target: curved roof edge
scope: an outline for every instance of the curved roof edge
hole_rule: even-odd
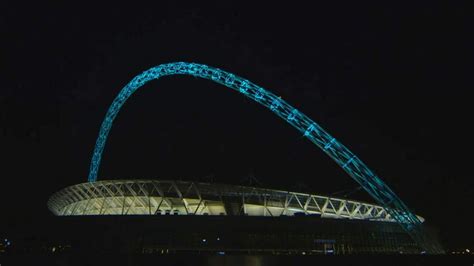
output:
[[[349,219],[396,222],[382,206],[354,200],[329,197],[320,195],[246,186],[172,180],[161,180],[139,179],[137,180],[104,180],[91,183],[89,182],[69,186],[53,194],[48,201],[48,208],[56,215],[147,215],[170,214],[193,215],[234,215],[267,216],[319,215],[323,218]],[[423,218],[419,216],[420,221],[424,222]]]

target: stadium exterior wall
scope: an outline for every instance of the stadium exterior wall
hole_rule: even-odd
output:
[[[62,189],[51,196],[48,202],[48,207],[55,215],[62,216],[58,222],[65,228],[75,228],[80,225],[88,235],[72,236],[74,230],[68,230],[62,235],[68,235],[79,242],[67,244],[78,249],[110,250],[116,249],[134,253],[173,254],[181,253],[240,254],[397,254],[419,254],[424,252],[395,221],[383,207],[358,201],[316,195],[252,187],[167,180],[106,180],[97,182],[78,184]],[[436,240],[437,236],[433,229],[424,225],[422,229]]]

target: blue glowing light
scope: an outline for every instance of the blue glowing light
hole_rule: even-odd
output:
[[[124,87],[112,103],[101,126],[93,154],[88,178],[89,182],[96,182],[99,168],[106,141],[114,120],[123,105],[131,95],[148,81],[171,75],[190,75],[215,81],[238,92],[268,108],[302,133],[310,141],[325,152],[329,156],[371,195],[411,236],[421,246],[428,242],[420,228],[420,221],[384,182],[369,169],[362,161],[315,122],[274,94],[251,82],[235,75],[219,69],[196,63],[177,62],[159,65],[143,72],[137,76]],[[431,252],[436,252],[435,247],[426,247]]]

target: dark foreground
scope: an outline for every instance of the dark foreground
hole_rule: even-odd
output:
[[[182,265],[253,265],[257,266],[276,265],[382,265],[386,266],[391,265],[466,265],[470,266],[474,265],[474,256],[456,256],[446,255],[442,256],[410,255],[344,256],[330,256],[326,255],[310,256],[259,256],[231,255],[214,255],[210,256],[198,255],[146,255],[142,254],[138,255],[112,254],[83,254],[64,253],[60,254],[40,254],[36,255],[28,254],[6,254],[0,255],[0,266],[23,265],[62,265],[82,266],[91,265]]]

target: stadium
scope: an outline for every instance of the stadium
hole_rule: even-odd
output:
[[[48,206],[53,213],[60,216],[80,216],[89,215],[96,216],[127,215],[131,216],[129,230],[134,232],[129,243],[146,235],[150,241],[158,237],[162,242],[158,243],[151,242],[142,244],[139,251],[146,252],[191,252],[226,253],[301,254],[417,253],[421,251],[383,207],[367,203],[343,199],[300,193],[251,187],[178,181],[140,180],[107,180],[70,186],[54,194],[48,202]],[[180,223],[185,224],[178,234],[169,235],[171,228]],[[156,217],[147,223],[137,217],[149,215]],[[153,234],[145,233],[144,228],[153,229]],[[237,223],[241,228],[237,232],[228,228],[235,228]],[[212,245],[210,240],[218,238],[219,242]],[[225,216],[217,219],[202,216]],[[181,216],[201,216],[193,219]],[[203,247],[203,239],[208,243]],[[167,240],[163,242],[164,235]]]
[[[126,243],[121,246],[115,242],[91,241],[103,249],[112,247],[145,253],[163,253],[196,252],[200,253],[293,254],[389,254],[397,253],[414,254],[426,253],[437,254],[444,252],[438,241],[434,230],[424,225],[424,219],[410,211],[391,189],[358,158],[343,145],[312,120],[277,96],[246,80],[227,72],[200,64],[179,62],[157,66],[140,74],[124,87],[110,107],[102,124],[92,159],[88,182],[67,187],[53,194],[48,201],[48,207],[52,213],[63,218],[66,223],[75,223],[79,218],[83,227],[88,223],[104,223],[111,227],[119,225],[127,228]],[[105,143],[113,122],[123,104],[135,91],[148,81],[164,76],[183,74],[212,80],[235,90],[263,105],[301,132],[305,137],[331,157],[352,178],[361,185],[378,204],[373,204],[346,199],[264,188],[174,180],[97,180],[98,171]],[[89,242],[99,236],[105,239],[116,239],[118,232],[110,231],[97,231],[97,226],[90,226]]]
[[[252,187],[180,181],[136,180],[108,180],[91,183],[84,183],[68,187],[54,194],[50,199],[48,205],[53,214],[64,216],[88,215],[207,215],[242,216],[268,216],[272,217],[302,215],[318,215],[322,218],[339,219],[351,219],[390,222],[396,222],[383,207],[371,204],[343,199],[331,198],[322,196]]]

